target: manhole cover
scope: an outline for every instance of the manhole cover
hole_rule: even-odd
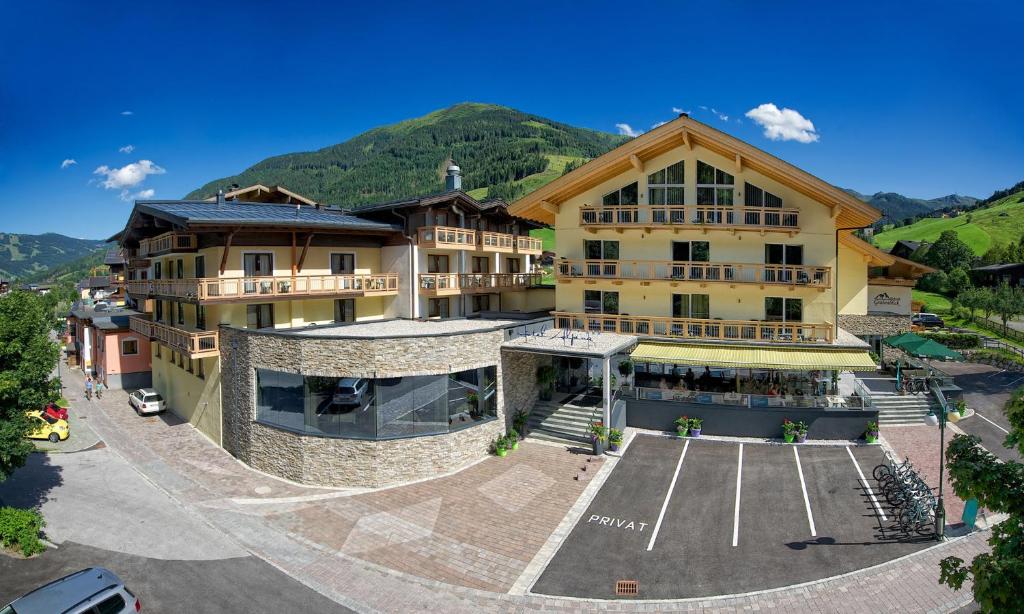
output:
[[[638,595],[638,581],[632,580],[621,580],[616,583],[615,594],[621,596],[633,596]]]

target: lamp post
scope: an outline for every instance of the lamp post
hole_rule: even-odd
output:
[[[947,420],[945,408],[940,406],[940,415],[936,416],[934,410],[930,409],[928,414],[925,418],[925,423],[934,426],[939,426],[940,434],[940,455],[939,453],[940,467],[937,506],[935,512],[935,531],[936,539],[941,541],[944,537],[945,513],[943,496],[944,474],[944,437]]]

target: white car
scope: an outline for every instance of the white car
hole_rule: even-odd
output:
[[[363,404],[365,394],[368,388],[368,381],[363,378],[343,378],[338,381],[332,399],[333,404],[338,405],[358,406]]]
[[[137,414],[144,415],[159,413],[165,411],[165,405],[162,397],[159,393],[152,389],[139,389],[129,394],[129,403],[133,407]]]
[[[5,607],[0,608],[0,614],[48,614],[61,611],[66,614],[86,614],[107,613],[114,614],[134,612],[141,612],[141,605],[138,599],[115,574],[105,568],[93,567],[69,575],[49,583],[15,600]]]

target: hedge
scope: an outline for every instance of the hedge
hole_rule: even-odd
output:
[[[978,335],[966,333],[938,333],[922,332],[917,334],[925,338],[931,339],[943,344],[952,349],[969,349],[981,347],[981,341]]]
[[[45,521],[38,511],[31,509],[22,509],[10,507],[1,507],[0,512],[0,542],[4,547],[11,548],[17,546],[25,557],[42,552],[46,549],[39,536]]]

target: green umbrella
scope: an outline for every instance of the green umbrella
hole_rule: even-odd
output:
[[[928,339],[923,339],[918,343],[905,343],[900,347],[905,351],[910,354],[925,358],[963,360],[963,356],[944,345],[936,341]]]
[[[901,348],[910,343],[920,343],[926,341],[927,339],[911,332],[907,332],[902,334],[889,337],[884,339],[883,342],[888,345]]]

